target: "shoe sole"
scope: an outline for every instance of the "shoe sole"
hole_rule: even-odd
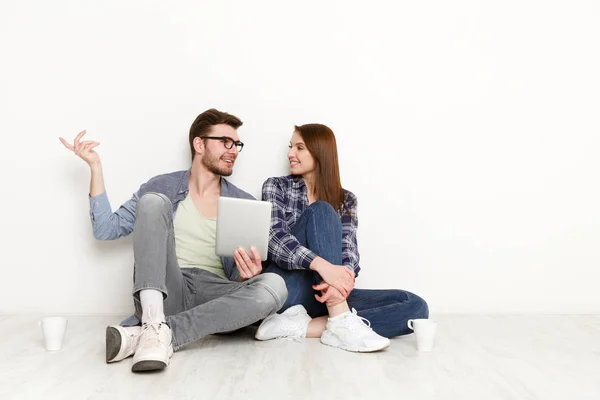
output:
[[[168,364],[162,361],[154,360],[146,360],[142,361],[139,361],[132,365],[132,372],[137,372],[152,371],[161,370],[167,367]]]
[[[117,361],[121,361],[115,359],[121,350],[122,343],[122,339],[121,334],[118,329],[114,327],[108,326],[106,329],[106,363],[111,363]]]
[[[325,331],[321,337],[321,343],[333,347],[342,349],[350,352],[367,353],[375,352],[383,350],[389,347],[391,342],[388,342],[385,346],[373,349],[374,348],[360,348],[354,347],[354,348],[347,346],[343,345],[336,336],[330,335],[325,335]]]

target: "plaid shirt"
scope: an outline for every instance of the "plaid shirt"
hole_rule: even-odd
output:
[[[303,179],[298,179],[294,176],[273,177],[266,180],[262,188],[262,200],[272,202],[272,213],[269,243],[269,259],[282,268],[290,270],[295,269],[309,269],[311,262],[318,256],[309,249],[300,244],[290,231],[308,206],[307,189]],[[358,220],[357,215],[357,197],[349,191],[344,190],[346,204],[353,218],[346,213],[341,217],[342,229],[342,264],[348,268],[353,269],[357,277],[360,270],[357,237]]]

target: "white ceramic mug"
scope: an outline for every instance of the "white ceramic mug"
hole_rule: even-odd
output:
[[[41,326],[44,337],[45,343],[45,347],[47,351],[56,351],[61,350],[67,326],[67,319],[62,317],[45,317],[39,323],[40,327]]]
[[[437,329],[437,322],[429,319],[412,319],[408,321],[408,327],[414,331],[417,341],[417,351],[427,352],[432,351],[434,343],[435,334]]]

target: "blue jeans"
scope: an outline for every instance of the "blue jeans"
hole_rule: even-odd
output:
[[[350,308],[357,309],[358,315],[369,320],[374,331],[385,337],[392,337],[412,333],[407,324],[408,319],[423,318],[428,318],[429,312],[427,303],[417,295],[403,290],[383,290],[353,289],[347,300]],[[331,263],[341,266],[342,258],[342,247],[341,243],[342,231],[340,217],[329,203],[318,201],[308,207],[291,230],[291,234],[295,236],[300,243]],[[283,269],[272,262],[264,271],[278,274],[285,280],[288,291],[288,297],[279,313],[294,305],[300,304],[304,306],[311,317],[315,318],[329,314],[326,305],[317,301],[314,296],[316,292],[311,286],[322,281],[319,274],[311,270],[300,269],[296,270]]]

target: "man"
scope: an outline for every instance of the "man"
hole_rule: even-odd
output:
[[[189,138],[192,160],[191,169],[154,177],[140,187],[133,197],[113,213],[105,189],[100,158],[94,149],[100,142],[81,140],[86,131],[79,133],[72,146],[61,137],[61,142],[89,165],[91,171],[90,212],[95,239],[112,240],[134,232],[134,277],[133,294],[135,310],[134,326],[108,326],[106,332],[106,362],[120,361],[134,354],[132,371],[145,371],[163,369],[169,364],[172,353],[188,343],[210,334],[235,330],[251,324],[276,312],[287,299],[287,291],[283,279],[272,273],[261,274],[262,268],[260,257],[255,248],[251,257],[242,249],[236,251],[233,258],[215,256],[217,201],[219,196],[254,199],[251,195],[239,189],[222,177],[231,175],[235,161],[243,147],[236,130],[243,124],[237,117],[211,108],[199,115],[190,128]]]

